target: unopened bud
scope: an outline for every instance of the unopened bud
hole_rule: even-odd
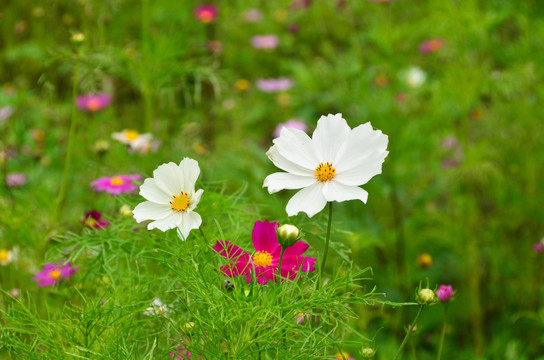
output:
[[[82,33],[74,33],[71,38],[71,41],[76,44],[81,44],[85,39],[85,35]]]
[[[133,214],[132,210],[130,206],[126,204],[123,204],[119,210],[119,214],[122,216],[128,217],[132,217],[133,215]]]
[[[417,300],[420,304],[424,305],[428,305],[433,303],[436,302],[436,297],[434,291],[430,289],[426,288],[422,289],[420,289],[417,295]]]
[[[376,350],[372,348],[368,347],[363,347],[365,348],[362,348],[361,352],[364,359],[371,359],[374,357]]]
[[[281,226],[277,229],[278,241],[282,247],[288,247],[294,245],[297,240],[299,239],[300,235],[300,230],[296,226],[287,224]]]

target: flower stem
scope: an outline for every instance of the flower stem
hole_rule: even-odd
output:
[[[80,65],[81,49],[81,44],[77,48],[73,83],[72,96],[71,120],[70,124],[67,149],[65,157],[63,173],[58,194],[55,202],[54,217],[55,221],[59,219],[62,213],[62,209],[64,204],[67,188],[68,175],[69,175],[76,130],[78,117],[77,114],[76,101],[78,89]]]
[[[206,244],[207,243],[208,243],[207,237],[206,236],[202,229],[202,227],[199,227],[199,230]]]
[[[414,320],[408,329],[404,338],[394,358],[394,360],[398,359],[400,355],[403,348],[410,337],[420,315],[425,305],[421,305],[416,316]]]
[[[437,360],[440,360],[441,358],[443,347],[445,335],[447,324],[447,319],[448,303],[444,304],[444,315],[443,326],[440,340],[438,352],[437,356]]]
[[[149,36],[150,26],[150,5],[149,0],[141,0],[141,35],[142,67],[140,68],[141,84],[140,83],[142,97],[144,102],[144,108],[145,130],[147,132],[151,132],[153,125],[152,102],[152,95],[149,82],[149,73],[151,65],[150,62],[150,40]]]
[[[280,256],[278,265],[277,278],[281,280],[281,270],[282,262],[284,254],[286,247],[282,246]]]
[[[330,239],[331,226],[332,220],[332,202],[329,202],[329,215],[327,228],[325,245],[323,257],[321,265],[320,270],[319,280],[317,284],[317,289],[318,291],[320,287],[322,282],[323,272],[326,262],[328,251]]]

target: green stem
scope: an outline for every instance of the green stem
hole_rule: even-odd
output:
[[[282,262],[284,254],[286,247],[282,246],[281,252],[279,260],[277,275],[277,277],[281,282],[281,270]]]
[[[323,272],[326,262],[328,251],[330,239],[331,226],[332,220],[332,202],[329,202],[329,215],[327,228],[325,245],[323,257],[320,270],[319,280],[317,284],[317,289],[318,291],[320,287],[322,282]]]
[[[403,348],[410,337],[420,315],[425,305],[421,305],[415,318],[411,325],[408,329],[404,338],[394,358],[394,360],[398,359],[401,353]]]
[[[54,219],[59,220],[61,215],[66,195],[68,178],[69,174],[75,138],[75,134],[77,126],[77,119],[78,121],[76,102],[78,89],[80,65],[81,49],[80,43],[77,47],[74,75],[73,81],[72,96],[71,121],[70,124],[67,149],[65,157],[63,173],[58,194],[56,199],[54,213]]]
[[[142,12],[141,15],[141,22],[142,62],[140,70],[141,72],[141,90],[144,103],[145,132],[152,132],[152,101],[149,81],[150,61],[150,42],[149,38],[150,24],[150,11],[149,0],[142,0],[141,5]]]
[[[202,229],[202,227],[199,227],[199,230],[206,244],[207,243],[208,243],[207,237],[206,236]]]
[[[440,340],[438,352],[437,356],[437,360],[440,360],[441,358],[443,347],[445,335],[447,324],[447,317],[448,303],[444,304],[444,315],[443,326]]]

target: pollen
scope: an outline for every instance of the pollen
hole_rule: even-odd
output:
[[[5,262],[9,260],[10,255],[8,250],[2,249],[0,251],[0,262]]]
[[[133,130],[126,130],[124,133],[124,135],[125,139],[129,141],[133,141],[135,140],[139,137],[139,133],[137,131]]]
[[[187,193],[186,192],[182,192],[177,196],[173,196],[174,200],[169,202],[172,206],[171,209],[180,212],[182,212],[186,210],[190,204],[190,200]]]
[[[334,178],[336,169],[332,166],[332,163],[328,162],[324,162],[326,163],[319,163],[315,170],[315,175],[318,180],[322,182],[326,182],[333,179]]]
[[[53,270],[49,273],[49,276],[50,278],[55,280],[59,278],[61,274],[61,271],[57,269]]]
[[[111,178],[110,183],[113,186],[119,186],[124,184],[124,180],[117,176],[115,176]]]
[[[262,267],[266,267],[271,265],[272,261],[272,256],[269,252],[265,251],[258,251],[253,257],[253,261],[255,265],[255,266]]]
[[[99,100],[97,99],[90,99],[87,104],[88,109],[93,112],[100,110],[101,105]]]

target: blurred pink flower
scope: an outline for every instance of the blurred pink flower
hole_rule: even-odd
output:
[[[8,187],[17,187],[25,185],[27,181],[27,178],[25,174],[21,173],[12,173],[7,175],[5,179],[5,182]]]
[[[95,210],[92,210],[86,213],[83,221],[83,225],[88,228],[92,228],[101,229],[105,227],[109,226],[109,222],[105,221],[101,221],[102,215],[101,213]]]
[[[442,144],[442,148],[445,149],[451,149],[457,147],[458,143],[459,144],[458,140],[455,135],[449,135],[443,140]]]
[[[441,302],[445,302],[449,300],[453,295],[453,289],[451,285],[440,285],[438,290],[436,291],[436,295],[439,299]]]
[[[101,110],[109,106],[112,102],[112,96],[108,94],[104,93],[98,94],[91,94],[81,95],[76,98],[76,106],[80,109],[85,110],[91,112],[96,112]]]
[[[273,133],[274,137],[279,137],[282,129],[285,127],[288,128],[293,128],[301,130],[305,132],[308,128],[306,124],[302,120],[298,119],[291,119],[287,121],[288,122],[278,124],[275,129]]]
[[[130,175],[118,175],[111,177],[102,177],[92,182],[90,185],[95,188],[95,191],[104,191],[112,195],[118,195],[122,193],[128,193],[138,189],[138,185],[134,185],[134,180],[141,180],[143,176],[136,174]]]
[[[282,77],[280,78],[258,79],[256,85],[258,89],[264,92],[278,92],[287,90],[291,88],[294,84],[293,80],[289,78]]]
[[[201,5],[196,8],[194,12],[197,19],[201,22],[205,24],[209,24],[215,20],[218,14],[217,8],[213,5]]]
[[[262,13],[259,9],[253,8],[252,9],[248,9],[244,11],[242,15],[246,22],[253,23],[260,22],[262,18]]]
[[[544,251],[544,238],[539,242],[535,243],[533,246],[533,250],[538,253]]]
[[[78,269],[74,267],[68,262],[64,261],[61,261],[57,263],[49,263],[44,266],[42,271],[37,272],[32,280],[38,282],[37,285],[39,287],[43,287],[53,285],[61,279],[69,277],[73,275]]]
[[[175,345],[175,347],[174,351],[170,352],[169,357],[171,357],[175,359],[176,360],[181,360],[188,359],[192,358],[192,355],[196,355],[190,352],[186,347],[186,346],[189,341],[188,337],[182,336],[180,342]],[[203,356],[197,355],[200,360]]]
[[[420,44],[419,48],[420,52],[424,53],[424,54],[436,52],[440,50],[444,45],[444,40],[440,38],[433,38],[435,39],[430,39]]]
[[[0,125],[6,122],[7,119],[12,116],[14,112],[14,108],[12,106],[6,105],[8,106],[1,107],[0,110]]]
[[[263,49],[272,49],[276,48],[279,42],[278,36],[274,35],[256,35],[258,36],[253,36],[251,40],[251,43],[254,48]]]

